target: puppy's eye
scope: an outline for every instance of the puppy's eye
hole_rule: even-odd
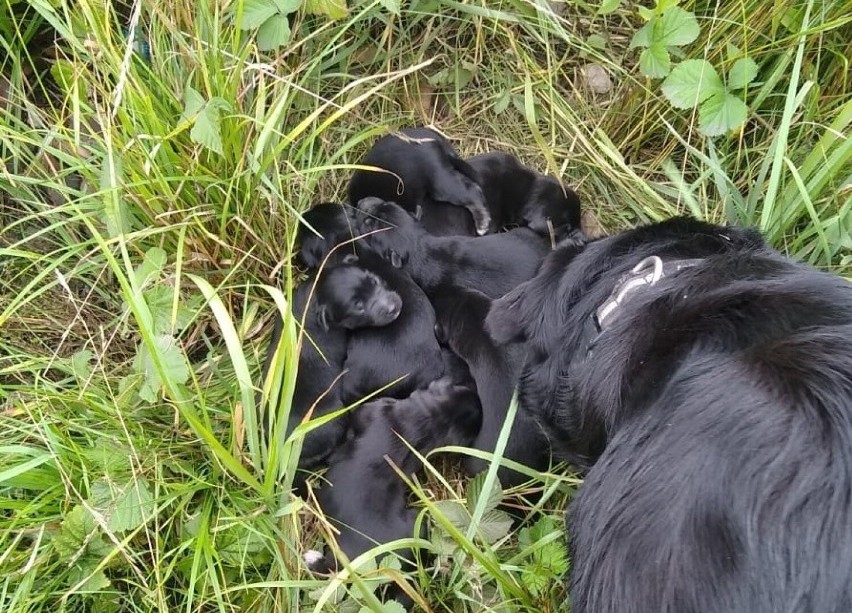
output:
[[[355,311],[360,313],[364,312],[364,302],[360,300],[356,300],[353,304]]]

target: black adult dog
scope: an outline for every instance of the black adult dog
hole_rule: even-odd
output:
[[[431,293],[430,298],[435,306],[437,319],[436,334],[457,355],[467,364],[477,389],[482,406],[482,425],[471,447],[493,453],[503,425],[524,360],[525,348],[516,344],[498,347],[484,330],[484,322],[492,302],[483,292],[456,286],[441,286]],[[528,413],[517,412],[503,456],[537,470],[546,470],[550,460],[548,439],[542,429]],[[513,487],[529,480],[522,474],[504,467],[498,472],[503,487]],[[471,475],[486,470],[489,463],[474,457],[466,457],[465,468]]]
[[[579,196],[571,189],[563,186],[553,177],[538,173],[524,166],[512,155],[501,152],[487,152],[466,160],[476,172],[477,180],[483,190],[492,220],[492,225],[499,229],[514,226],[526,226],[542,236],[559,241],[572,231],[580,228],[581,208]]]
[[[418,284],[427,291],[440,285],[456,285],[478,290],[493,298],[501,296],[521,283],[532,278],[541,262],[550,249],[546,240],[528,228],[519,228],[509,232],[479,237],[432,236],[407,212],[397,204],[376,198],[365,198],[358,203],[359,213],[358,218],[359,228],[370,248],[397,267],[406,270]]]
[[[288,422],[288,435],[303,420],[310,409],[314,406],[313,417],[325,415],[346,406],[342,398],[342,387],[339,380],[347,354],[347,334],[356,329],[386,326],[399,317],[402,305],[400,296],[394,292],[376,275],[353,262],[354,256],[350,256],[343,263],[324,270],[317,281],[316,276],[300,284],[294,292],[293,312],[300,322],[304,319],[304,335],[299,360],[299,369]],[[299,464],[300,469],[311,470],[319,467],[344,435],[347,423],[346,418],[337,418],[311,431],[304,438]],[[276,320],[263,370],[264,380],[271,363],[282,333],[282,321],[279,315]]]
[[[766,246],[757,232],[680,218],[599,240],[580,251],[567,247],[552,254],[535,278],[493,304],[486,327],[498,341],[525,341],[529,350],[520,385],[520,405],[550,427],[552,440],[569,460],[590,470],[568,513],[572,556],[571,607],[577,613],[713,612],[852,611],[852,307],[852,286],[843,280],[789,260]]]
[[[300,227],[297,236],[300,258],[308,266],[319,266],[336,246],[340,245],[326,261],[336,262],[343,258],[351,259],[353,250],[357,253],[358,265],[382,278],[389,288],[401,297],[402,305],[398,317],[387,326],[363,328],[353,331],[349,336],[341,397],[348,404],[353,403],[395,381],[400,380],[382,392],[383,396],[405,398],[416,389],[422,388],[443,375],[445,370],[440,347],[434,336],[435,317],[433,309],[425,294],[406,272],[396,269],[366,247],[360,239],[348,245],[339,244],[358,236],[348,213],[348,207],[331,203],[324,203],[315,206],[303,214],[303,218],[321,237],[306,228]]]
[[[468,387],[456,385],[448,378],[443,378],[403,400],[384,398],[368,403],[354,412],[351,430],[345,443],[333,453],[325,476],[328,482],[318,492],[318,501],[324,513],[340,531],[337,541],[340,549],[350,560],[378,544],[414,536],[416,513],[408,504],[408,488],[388,463],[389,459],[406,474],[414,473],[420,466],[419,459],[400,438],[422,455],[440,446],[468,445],[479,428],[481,419],[481,407],[475,392]],[[336,558],[331,550],[322,557],[311,551],[305,556],[310,568],[316,572],[326,572],[337,567]],[[413,562],[409,551],[402,555]]]
[[[491,222],[483,193],[475,172],[468,163],[461,159],[448,141],[435,131],[427,128],[408,128],[381,138],[367,154],[361,164],[384,169],[391,172],[379,172],[359,169],[354,172],[349,187],[349,198],[352,205],[368,196],[396,202],[419,217],[428,231],[439,235],[484,234],[491,229]]]

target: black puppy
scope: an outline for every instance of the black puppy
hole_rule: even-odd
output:
[[[349,261],[324,270],[315,285],[315,277],[303,282],[293,293],[293,312],[300,322],[304,319],[304,333],[299,360],[298,374],[288,422],[288,435],[303,420],[309,410],[314,406],[313,418],[325,415],[346,406],[342,399],[342,385],[338,382],[347,354],[347,336],[349,332],[362,328],[387,326],[398,317],[401,309],[401,299],[377,275]],[[311,470],[319,467],[345,434],[346,418],[333,420],[309,432],[304,439],[299,464],[300,469]],[[264,379],[269,368],[282,333],[282,322],[280,316],[276,320],[263,371]],[[316,292],[314,298],[309,300],[312,291]]]
[[[540,263],[549,251],[548,241],[527,228],[519,228],[506,233],[477,237],[441,237],[431,235],[406,211],[394,203],[374,198],[367,198],[359,202],[358,228],[363,234],[373,232],[364,239],[371,249],[380,254],[395,266],[408,272],[417,283],[427,291],[440,285],[455,285],[480,290],[492,298],[501,296],[521,283],[533,277]]]
[[[519,345],[497,346],[484,330],[484,323],[492,301],[482,292],[455,286],[441,286],[429,295],[436,309],[437,321],[436,334],[468,365],[482,404],[482,425],[472,445],[476,449],[493,452],[503,425],[524,360],[525,350]],[[531,415],[518,411],[503,456],[537,470],[546,470],[550,460],[550,451],[547,437]],[[528,479],[524,475],[508,468],[501,468],[499,474],[503,487],[512,487],[523,483]],[[468,473],[474,474],[486,469],[489,464],[477,458],[467,457],[464,462]]]
[[[569,188],[563,186],[553,177],[540,174],[524,166],[512,155],[501,152],[487,152],[466,160],[476,172],[477,179],[484,192],[493,225],[499,229],[518,225],[528,227],[540,235],[558,241],[572,231],[580,228],[581,209],[579,196]]]
[[[444,366],[439,345],[434,336],[435,313],[425,294],[406,272],[396,269],[363,245],[360,240],[338,248],[329,261],[352,257],[353,247],[358,255],[358,264],[382,278],[390,289],[401,297],[402,307],[398,317],[387,326],[357,329],[349,337],[342,392],[342,398],[348,405],[401,378],[399,382],[384,390],[382,395],[403,399],[415,390],[424,387],[444,374]],[[317,266],[335,246],[357,235],[344,206],[325,203],[315,206],[302,216],[323,238],[304,228],[300,228],[296,239],[300,246],[300,257],[306,265]]]
[[[349,187],[349,198],[352,205],[368,196],[396,202],[419,217],[429,231],[440,235],[469,233],[472,228],[476,234],[485,234],[489,230],[491,221],[481,187],[477,182],[475,171],[459,157],[449,142],[437,132],[427,128],[408,128],[381,138],[367,154],[361,165],[378,167],[391,172],[378,172],[358,169],[354,172]]]
[[[352,418],[352,427],[346,442],[332,454],[325,476],[328,482],[318,493],[318,501],[324,513],[340,531],[337,541],[340,549],[350,560],[378,544],[413,536],[417,512],[408,506],[408,488],[388,463],[388,458],[407,475],[415,472],[421,464],[401,438],[422,455],[442,446],[469,444],[480,426],[481,410],[478,398],[470,388],[453,384],[449,378],[443,378],[403,400],[384,398],[369,403],[357,409]],[[337,567],[334,553],[329,551],[322,557],[315,552],[307,552],[305,559],[314,572],[326,572]],[[402,555],[413,562],[410,551]]]
[[[705,612],[850,611],[852,602],[852,286],[841,279],[788,259],[766,246],[757,232],[676,218],[591,243],[578,253],[567,250],[551,255],[538,276],[493,304],[486,324],[496,339],[525,341],[529,355],[520,384],[520,407],[548,425],[554,442],[568,460],[590,469],[568,513],[572,555],[571,606],[576,613]]]
[[[310,227],[300,224],[297,229],[296,239],[298,260],[309,269],[317,269],[336,246],[358,236],[355,226],[354,217],[347,214],[351,207],[354,214],[354,207],[333,203],[319,203],[302,214],[302,218]],[[339,261],[348,254],[358,254],[357,243],[353,242],[349,245],[342,245],[335,250],[328,262],[329,264]]]

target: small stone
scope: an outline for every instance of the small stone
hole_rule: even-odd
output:
[[[583,66],[581,72],[584,83],[593,93],[600,94],[606,94],[612,91],[613,87],[612,81],[608,73],[600,64],[594,63],[590,63]]]

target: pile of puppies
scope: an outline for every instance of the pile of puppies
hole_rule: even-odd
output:
[[[767,246],[757,231],[678,218],[589,241],[578,231],[579,203],[576,195],[499,153],[462,161],[443,138],[430,131],[412,130],[380,140],[364,161],[390,173],[358,171],[350,184],[350,206],[320,204],[304,216],[315,232],[302,229],[300,257],[312,276],[296,292],[294,310],[325,357],[304,343],[291,421],[294,426],[315,403],[314,416],[336,410],[384,386],[381,397],[316,430],[306,440],[301,468],[330,467],[318,501],[340,530],[339,547],[350,558],[381,542],[412,535],[415,520],[403,486],[385,456],[407,473],[417,469],[417,459],[400,437],[421,454],[442,445],[465,445],[492,452],[513,391],[518,390],[519,408],[505,456],[535,469],[545,469],[552,453],[585,473],[585,481],[569,507],[571,609],[574,613],[842,611],[852,611],[852,284],[791,260]],[[499,475],[504,486],[518,484],[524,477],[505,468]],[[336,567],[333,554],[311,560],[314,569]],[[485,464],[466,458],[467,471],[478,472]]]
[[[294,292],[293,313],[304,325],[305,331],[289,425],[290,432],[309,413],[316,419],[378,393],[378,398],[306,434],[298,468],[306,472],[329,466],[317,500],[340,531],[338,545],[350,559],[379,543],[414,535],[415,512],[408,507],[408,492],[384,456],[408,474],[417,468],[416,458],[400,437],[421,454],[446,445],[470,446],[488,452],[494,449],[522,363],[521,350],[499,351],[482,327],[491,301],[532,278],[554,242],[577,234],[580,217],[579,197],[552,178],[529,170],[508,154],[488,153],[463,161],[445,138],[430,129],[408,129],[379,140],[362,163],[384,171],[356,170],[349,186],[350,205],[322,203],[305,212],[297,236],[299,261],[310,275]],[[537,469],[547,468],[551,456],[542,430],[529,418],[517,419],[505,456]],[[335,567],[336,559],[330,552],[310,565],[317,572]],[[524,481],[520,473],[504,470],[500,480],[508,486]],[[480,472],[486,463],[470,457],[464,462],[469,473]],[[281,333],[280,318],[273,334],[267,368]]]

